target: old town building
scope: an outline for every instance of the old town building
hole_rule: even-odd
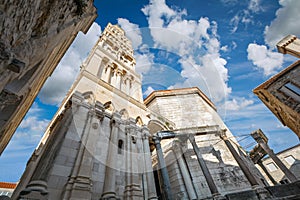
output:
[[[287,126],[300,137],[300,60],[291,65],[269,79],[257,87],[253,91],[261,100],[274,114],[280,121],[283,125]],[[288,53],[295,56],[300,57],[300,40],[294,36],[289,35],[277,44],[278,51],[282,53]]]
[[[19,124],[32,104],[35,98],[46,80],[52,73],[79,31],[87,32],[87,31],[97,16],[96,9],[93,4],[93,0],[69,0],[65,1],[53,0],[20,0],[16,1],[2,0],[0,7],[0,155],[7,145]]]
[[[263,166],[263,168],[260,164],[258,167],[261,172],[265,177],[269,184],[270,185],[285,184],[290,183],[290,182],[288,178],[275,162],[274,162],[270,156],[269,157],[263,158],[261,162]],[[300,180],[300,144],[294,146],[279,152],[275,154],[287,168],[295,175],[298,180]]]
[[[135,72],[135,60],[131,43],[126,37],[124,31],[116,25],[108,24],[87,59],[82,65],[80,73],[48,127],[40,143],[28,162],[26,169],[16,189],[13,194],[12,199],[73,199],[91,199],[95,200],[104,199],[234,199],[272,199],[272,194],[266,188],[267,182],[251,160],[240,147],[230,131],[220,118],[214,105],[198,88],[188,88],[169,90],[155,91],[143,101],[141,86],[141,76]]]

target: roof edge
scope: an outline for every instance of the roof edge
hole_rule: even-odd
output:
[[[146,106],[152,102],[156,97],[171,96],[177,95],[192,94],[197,94],[201,97],[202,97],[204,101],[210,105],[216,112],[217,110],[217,109],[213,102],[197,87],[191,87],[189,88],[181,88],[165,90],[160,90],[154,91],[144,99],[144,103]]]

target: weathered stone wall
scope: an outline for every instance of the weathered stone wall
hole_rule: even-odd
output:
[[[39,91],[46,80],[51,74],[79,31],[86,32],[96,17],[96,10],[93,4],[93,0],[69,0],[65,1],[51,0],[21,0],[15,1],[5,0],[0,3],[0,103],[0,155],[8,143],[14,132],[28,110]]]
[[[251,190],[251,185],[238,163],[218,132],[213,132],[209,133],[205,131],[201,132],[200,127],[213,127],[219,127],[220,131],[226,129],[226,134],[228,139],[239,156],[245,164],[260,186],[264,186],[262,181],[263,177],[251,161],[241,149],[233,136],[217,113],[214,107],[199,91],[194,88],[183,89],[160,91],[154,92],[151,102],[148,96],[146,100],[148,109],[152,110],[152,108],[164,117],[174,122],[176,127],[175,134],[195,134],[200,133],[195,138],[196,143],[205,162],[219,193],[224,196],[227,194],[247,190]],[[186,142],[185,147],[183,147],[186,164],[189,171],[193,187],[191,190],[195,192],[198,198],[202,199],[211,197],[212,195],[203,171],[200,166],[196,155],[190,142]],[[188,196],[188,192],[186,186],[182,180],[182,176],[180,176],[180,170],[176,170],[178,165],[176,160],[172,160],[172,156],[168,152],[170,147],[174,141],[172,138],[160,141],[162,146],[170,178],[172,192],[182,192],[182,196]],[[172,180],[176,178],[178,180]],[[156,159],[154,155],[154,160]]]
[[[300,145],[295,146],[283,151],[276,154],[277,156],[288,169],[296,176],[299,181],[300,179]],[[259,165],[257,166],[258,168],[264,176],[265,178],[271,186],[274,185],[267,175],[268,172],[278,184],[281,184],[280,181],[287,179],[282,171],[278,168],[273,160],[269,157],[266,158],[262,160],[262,163],[267,171],[266,173]],[[275,169],[270,169],[270,164],[274,164],[275,165]],[[292,162],[293,160],[294,158],[294,162]]]
[[[300,98],[299,94],[298,94],[286,88],[285,85],[290,82],[294,84],[299,90],[300,86],[300,61],[296,62],[261,85],[253,90],[253,91],[263,102],[276,116],[283,124],[287,126],[293,131],[300,137]]]
[[[110,179],[116,181],[111,183],[112,191],[115,192],[117,197],[124,199],[126,194],[130,200],[135,196],[140,200],[143,196],[143,186],[146,187],[145,192],[156,186],[147,184],[147,173],[152,172],[146,164],[145,158],[150,161],[150,152],[144,148],[144,143],[149,146],[148,137],[144,133],[144,128],[136,125],[135,120],[130,118],[123,120],[119,117],[119,125],[116,126],[117,130],[116,141],[114,141],[114,126],[115,115],[105,111],[100,102],[92,105],[82,96],[77,93],[72,97],[72,106],[62,111],[59,116],[53,119],[44,137],[47,137],[46,142],[41,144],[30,160],[12,199],[15,199],[20,195],[25,198],[32,198],[38,192],[42,192],[33,189],[32,185],[38,181],[44,183],[45,188],[48,192],[47,199],[100,199],[103,195]],[[115,149],[115,154],[110,154],[111,149]],[[122,146],[117,142],[123,141]],[[130,190],[130,195],[125,192]]]

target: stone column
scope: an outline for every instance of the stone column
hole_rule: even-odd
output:
[[[125,144],[126,150],[124,147],[125,159],[125,186],[124,195],[124,199],[130,199],[130,195],[131,179],[131,130],[132,128],[129,124],[126,128],[126,146]]]
[[[297,181],[297,179],[293,173],[287,168],[275,154],[272,149],[271,150],[267,143],[268,141],[268,139],[264,134],[261,129],[259,129],[251,133],[251,135],[265,152],[269,155],[272,159],[282,171],[291,182],[293,182]]]
[[[173,199],[172,194],[169,177],[165,162],[163,153],[160,142],[161,138],[157,137],[158,136],[153,136],[152,138],[154,142],[156,149],[157,158],[158,162],[158,167],[159,167],[163,182],[162,185],[163,192],[166,200],[170,200]]]
[[[105,73],[102,73],[102,78],[101,76],[102,80],[103,80],[108,83],[110,83],[112,69],[110,65],[108,65],[106,70]]]
[[[189,135],[189,137],[188,138],[191,143],[193,147],[193,149],[197,157],[197,159],[204,175],[210,190],[213,196],[218,196],[220,195],[216,186],[211,175],[205,162],[195,141],[195,139],[193,135]]]
[[[180,143],[178,142],[180,141],[175,141],[175,143],[173,147],[173,151],[178,162],[182,177],[183,177],[184,185],[185,183],[186,189],[190,200],[191,199],[197,199],[196,193],[195,193],[192,181],[189,174],[187,167],[182,157],[183,155]]]
[[[245,163],[241,158],[234,147],[233,146],[226,135],[226,133],[222,131],[220,136],[225,143],[227,147],[230,151],[236,161],[243,172],[247,179],[251,185],[251,186],[255,186],[259,185],[257,181]]]
[[[269,172],[264,165],[261,160],[256,163],[261,167],[261,168],[273,184],[273,185],[277,185],[278,184]]]
[[[117,70],[115,67],[113,70],[112,68],[111,79],[110,84],[115,87],[116,87],[116,83],[117,79],[116,80],[117,74]]]
[[[138,131],[134,120],[130,120],[130,124],[127,128],[127,151],[128,149],[126,156],[127,156],[126,161],[126,183],[124,193],[124,199],[133,199],[137,198],[138,199],[143,197],[142,191],[140,185],[141,187],[140,180],[140,171],[138,165],[138,160],[137,143],[139,139],[137,136],[137,131]]]
[[[132,128],[131,143],[131,178],[132,182],[131,189],[131,195],[137,197],[142,197],[142,192],[140,182],[140,177],[139,164],[136,162],[140,161],[138,160],[139,154],[137,150],[137,146],[138,140],[139,140],[137,127],[136,126],[133,130]]]
[[[263,143],[259,143],[259,144],[267,153],[277,165],[282,171],[291,182],[293,182],[297,181],[297,179],[295,175],[289,170],[275,154],[272,149],[270,149],[268,145],[266,143],[262,142]]]
[[[129,95],[130,93],[130,79],[128,78],[127,77],[125,82],[126,86],[125,93]]]
[[[118,89],[121,89],[121,79],[122,73],[119,71],[117,71],[116,74],[116,83],[115,87]]]
[[[142,130],[143,136],[143,144],[145,164],[145,175],[147,186],[148,195],[148,199],[157,199],[157,195],[156,191],[154,178],[152,164],[150,149],[149,144],[149,138],[150,134],[147,128],[144,126]]]
[[[121,117],[119,113],[114,113],[112,119],[112,127],[110,139],[109,147],[106,165],[106,170],[105,174],[104,187],[102,197],[102,199],[108,198],[109,199],[116,199],[116,190],[115,186],[116,178],[116,167],[117,162],[116,158],[118,149],[118,135],[120,123],[120,117]]]
[[[84,136],[83,137],[84,139],[81,144],[81,151],[80,159],[76,160],[77,167],[78,168],[75,176],[71,177],[73,178],[73,182],[69,198],[70,200],[84,197],[89,199],[92,198],[92,181],[91,176],[92,178],[92,172],[93,160],[95,148],[95,144],[97,141],[99,135],[98,131],[99,123],[98,125],[99,120],[91,110],[90,113],[90,119],[85,128]],[[78,160],[79,162],[78,164],[77,162]],[[69,180],[72,181],[72,179]]]

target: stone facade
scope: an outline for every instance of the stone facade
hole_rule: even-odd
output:
[[[160,186],[159,196],[160,195],[167,199],[195,199],[218,198],[225,198],[226,195],[242,191],[252,190],[253,187],[264,187],[262,180],[262,176],[248,157],[239,146],[237,142],[229,130],[216,112],[216,108],[210,100],[197,88],[182,89],[155,91],[146,98],[144,102],[149,109],[155,111],[174,122],[176,129],[171,131],[175,134],[173,139],[165,139],[161,138],[161,144],[162,152],[166,165],[167,173],[169,176],[169,181],[171,193],[169,197],[164,196],[164,189]],[[158,156],[154,152],[153,157],[154,169],[157,169],[158,176],[157,181],[162,182],[163,177],[161,174]]]
[[[141,87],[141,77],[135,71],[135,61],[131,44],[120,27],[108,24],[87,59],[83,64],[79,75],[47,129],[39,145],[29,160],[21,180],[13,194],[12,199],[47,199],[51,200],[62,199],[78,200],[121,199],[135,200],[150,199],[229,199],[233,200],[244,199],[254,200],[265,199],[273,199],[269,191],[265,189],[267,184],[263,176],[240,147],[231,133],[219,116],[213,103],[197,88],[192,88],[158,91],[153,92],[143,102]]]
[[[274,114],[281,122],[284,125],[289,127],[293,131],[300,137],[300,61],[298,61],[288,67],[265,82],[253,90],[254,94],[256,94],[262,101]]]
[[[124,35],[124,31],[117,26],[109,24],[106,28],[83,65],[79,75],[56,115],[51,122],[39,146],[32,156],[14,194],[13,199],[18,197],[32,199],[142,199],[156,199],[156,193],[151,163],[151,158],[149,146],[149,131],[145,125],[149,120],[150,115],[142,101],[141,84],[140,76],[134,70],[135,64],[131,43]]]
[[[254,94],[256,94],[261,100],[274,114],[281,122],[284,125],[289,127],[293,131],[300,137],[300,61],[297,61],[288,67],[272,77],[268,80],[253,90]],[[300,58],[300,40],[296,36],[292,35],[288,35],[279,42],[278,41],[277,47],[278,51],[284,54],[290,54],[299,58]]]
[[[263,166],[261,166],[261,164],[257,166],[258,168],[264,176],[267,181],[268,181],[269,185],[271,185],[286,184],[290,182],[286,176],[282,171],[270,157],[266,157],[268,158],[263,158],[261,162]],[[300,180],[300,144],[280,152],[276,153],[276,155],[289,170],[295,175],[298,180]]]
[[[277,43],[277,45],[276,45],[279,52],[285,54],[290,54],[299,58],[300,58],[300,41],[296,36],[292,35],[289,35],[287,36]]]
[[[17,127],[32,104],[35,98],[46,80],[52,73],[79,31],[86,32],[96,18],[96,10],[93,4],[93,0],[69,0],[65,1],[51,0],[23,0],[13,1],[3,0],[0,5],[0,128],[0,154],[1,154],[11,138]]]

